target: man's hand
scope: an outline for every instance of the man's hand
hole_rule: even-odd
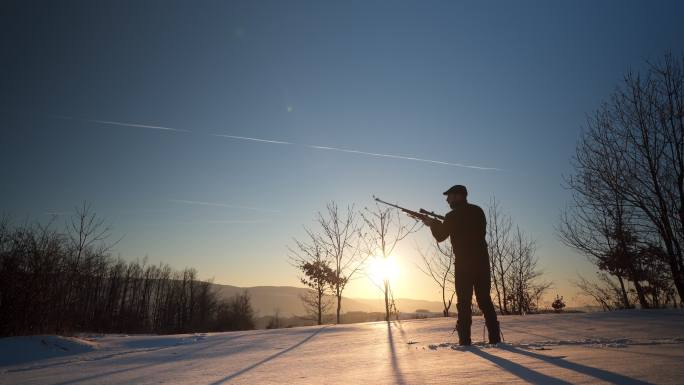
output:
[[[437,224],[441,224],[441,222],[437,219],[429,217],[428,218],[427,216],[422,218],[422,221],[426,226],[431,227]]]

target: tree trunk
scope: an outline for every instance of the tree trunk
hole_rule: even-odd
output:
[[[651,308],[645,296],[643,288],[639,282],[638,276],[633,268],[630,268],[630,275],[636,291],[640,305],[642,309],[646,309]]]
[[[668,264],[669,264],[673,282],[679,296],[679,302],[684,304],[684,272],[681,267],[681,256],[676,255],[673,239],[667,237],[668,233],[664,231],[660,231],[661,238],[664,242],[666,251]]]
[[[388,323],[390,319],[390,307],[388,295],[389,289],[389,284],[388,280],[384,280],[383,285],[384,283],[384,295],[385,305],[386,315],[385,319]]]
[[[320,325],[322,324],[322,300],[323,294],[321,290],[318,290],[318,298],[317,305],[318,309],[317,314],[317,324]]]
[[[503,313],[501,314],[509,314],[510,312],[508,306],[508,293],[506,289],[506,285],[502,260],[499,260],[501,276],[500,275],[500,280],[502,288],[503,300]]]
[[[622,276],[618,274],[616,274],[620,284],[621,291],[623,303],[623,306],[627,309],[631,308],[631,305],[629,301]]]
[[[677,290],[679,297],[679,305],[684,304],[684,273],[679,267],[676,261],[670,261],[670,265],[672,273],[674,284]]]

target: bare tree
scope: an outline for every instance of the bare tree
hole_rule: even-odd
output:
[[[510,234],[512,227],[512,220],[510,216],[501,213],[500,205],[493,196],[488,208],[487,231],[487,242],[490,259],[492,282],[498,304],[499,310],[501,314],[509,314],[508,300],[510,292],[508,285],[508,278],[513,262],[514,246]]]
[[[365,242],[366,254],[381,257],[385,263],[393,252],[398,243],[411,233],[416,231],[420,222],[416,220],[411,226],[407,225],[402,222],[400,212],[392,207],[382,207],[376,202],[373,210],[367,207],[361,212],[361,216],[366,226]],[[392,308],[396,308],[393,297],[389,277],[384,277],[381,289],[383,290],[386,314],[385,320],[389,322]]]
[[[348,206],[343,213],[335,202],[329,202],[324,213],[318,212],[316,221],[320,227],[320,232],[318,236],[318,241],[325,249],[331,260],[331,266],[335,275],[333,293],[336,298],[336,323],[340,323],[340,315],[342,307],[343,292],[347,285],[361,269],[367,257],[361,252],[360,243],[361,224],[358,219],[354,206]]]
[[[653,245],[649,245],[638,250],[639,254],[638,261],[643,264],[639,269],[644,273],[643,278],[648,284],[643,288],[644,294],[649,297],[649,301],[652,307],[657,308],[672,306],[677,304],[676,298],[677,296],[668,265],[668,259],[667,254],[661,247]]]
[[[243,291],[242,293],[235,294],[232,299],[219,305],[217,320],[219,325],[218,330],[249,330],[254,329],[255,325],[254,316],[254,312],[251,303],[251,299],[247,291]]]
[[[592,299],[605,311],[609,311],[617,309],[624,309],[624,302],[622,298],[622,292],[620,288],[613,278],[605,272],[598,272],[596,280],[589,280],[581,276],[574,283],[577,288],[580,289],[581,294]]]
[[[69,231],[69,239],[75,255],[74,263],[77,264],[80,260],[84,252],[95,244],[103,242],[110,237],[111,227],[106,224],[104,219],[97,216],[90,203],[84,201],[81,206],[76,208],[75,213],[69,220],[67,224]],[[114,245],[108,245],[108,250]]]
[[[511,312],[517,314],[533,313],[537,311],[539,303],[543,295],[553,284],[538,279],[543,273],[537,269],[538,259],[535,254],[536,252],[536,245],[534,241],[523,233],[518,226],[513,239],[513,257],[511,267],[507,279],[511,291],[508,297],[509,307]]]
[[[316,320],[318,325],[322,325],[322,317],[328,310],[330,306],[330,299],[327,297],[330,287],[335,287],[334,281],[335,277],[334,271],[330,267],[327,261],[320,257],[320,252],[317,250],[316,259],[312,262],[307,262],[299,267],[304,274],[300,281],[311,289],[301,297],[302,300],[308,312],[313,315]]]
[[[280,314],[280,308],[275,308],[273,316],[271,316],[266,327],[266,329],[278,329],[283,327],[283,321]]]
[[[574,205],[566,208],[562,215],[558,231],[562,242],[587,256],[589,260],[602,270],[607,272],[615,277],[619,284],[623,308],[631,308],[632,305],[628,295],[629,288],[626,282],[628,278],[627,269],[633,266],[630,255],[626,254],[627,249],[624,240],[624,231],[625,216],[624,206],[619,200],[605,199],[602,193],[597,193],[596,182],[592,182],[591,186],[581,185],[585,179],[579,180],[569,180],[576,192],[574,196]]]
[[[551,287],[551,283],[539,280],[543,273],[538,269],[538,261],[535,242],[521,230],[519,226],[515,226],[511,217],[503,213],[499,202],[493,197],[488,208],[487,233],[487,239],[493,288],[501,314],[524,314],[538,311],[538,305],[547,289]]]
[[[291,262],[303,275],[299,277],[300,281],[310,289],[300,297],[307,312],[312,315],[319,325],[322,324],[322,317],[329,309],[331,304],[328,296],[331,289],[335,289],[337,280],[337,276],[330,266],[331,259],[329,253],[329,251],[321,241],[321,236],[305,228],[308,240],[304,241],[295,239],[295,248],[289,248],[289,258]]]
[[[579,142],[574,160],[575,174],[568,179],[568,185],[574,194],[574,205],[561,221],[561,236],[567,243],[594,257],[599,261],[607,256],[606,249],[623,264],[609,272],[621,280],[625,278],[632,281],[642,306],[647,307],[645,289],[641,287],[644,275],[640,268],[639,256],[649,256],[639,250],[657,247],[664,250],[671,279],[679,295],[680,303],[684,297],[684,260],[682,247],[684,243],[684,116],[684,59],[666,55],[662,62],[651,64],[646,74],[629,73],[609,101],[605,103],[588,119],[587,126]],[[576,242],[583,238],[589,243],[583,246]],[[621,293],[625,303],[626,288]]]
[[[422,266],[418,265],[418,269],[433,280],[439,287],[442,295],[443,311],[444,317],[448,317],[449,313],[455,294],[454,269],[454,257],[453,250],[448,246],[443,246],[438,243],[434,243],[431,250],[427,252],[417,249],[422,259]]]
[[[62,293],[61,299],[64,301],[64,305],[67,309],[67,314],[71,314],[83,309],[79,307],[79,300],[75,299],[84,288],[75,286],[76,283],[83,282],[76,276],[85,273],[81,271],[82,264],[84,258],[91,258],[95,255],[104,255],[112,248],[114,244],[104,244],[111,234],[111,227],[105,223],[104,218],[98,217],[92,208],[91,204],[84,201],[80,207],[76,207],[73,214],[69,219],[66,224],[70,250],[69,251],[70,256],[64,284],[60,285]],[[85,261],[87,266],[90,261]],[[97,247],[97,252],[93,249]]]

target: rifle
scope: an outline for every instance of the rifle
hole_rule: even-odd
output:
[[[381,203],[389,206],[394,207],[402,211],[411,217],[418,220],[422,220],[426,218],[430,218],[431,217],[435,219],[443,220],[446,218],[443,216],[435,213],[421,208],[418,212],[402,207],[401,206],[384,201],[377,197],[373,196],[374,200]]]

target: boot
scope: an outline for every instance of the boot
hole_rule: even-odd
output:
[[[457,333],[458,331],[459,341],[459,345],[462,346],[467,346],[471,345],[470,330],[470,325],[466,325],[465,323],[461,323],[457,322],[456,327]]]
[[[496,344],[501,342],[501,335],[500,326],[498,321],[495,321],[491,322],[486,322],[488,332],[489,340],[489,344]]]

